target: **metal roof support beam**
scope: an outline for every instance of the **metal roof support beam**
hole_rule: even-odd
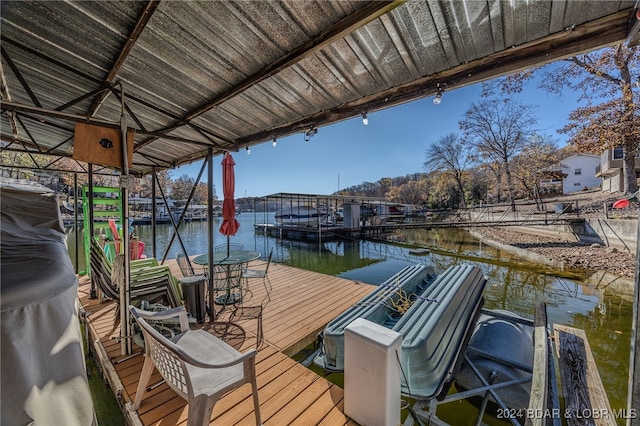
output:
[[[312,126],[317,127],[361,115],[364,107],[370,112],[391,107],[437,93],[438,83],[447,85],[449,90],[466,86],[519,71],[534,66],[538,66],[594,49],[603,45],[619,43],[625,39],[628,13],[624,11],[577,27],[476,60],[433,75],[429,75],[417,80],[330,109],[324,110],[295,122],[291,122],[276,128],[254,134],[238,140],[239,145],[249,145],[301,132]]]
[[[203,163],[200,170],[198,175],[193,185],[189,195],[186,203],[181,213],[180,217],[178,221],[178,227],[179,227],[182,222],[194,195],[197,187],[202,177],[204,171],[207,166],[207,162],[210,160],[208,156]],[[169,242],[168,241],[167,247],[171,247],[176,236],[180,239],[181,245],[188,264],[191,266],[191,262],[188,254],[185,247],[182,242],[178,229],[177,227],[173,233]],[[166,259],[168,252],[168,248],[162,260],[162,264]]]
[[[64,112],[26,105],[15,102],[7,101],[3,100],[0,106],[3,110],[18,112],[29,112],[34,114],[54,117],[70,121],[97,124],[113,128],[120,128],[119,124],[115,122],[106,120],[88,117],[83,115],[66,113]]]
[[[141,153],[137,153],[152,162],[155,166],[159,167],[163,167],[163,166],[160,165],[162,164],[166,165],[164,167],[169,167],[174,167],[174,164],[172,163],[157,157],[147,154]],[[138,163],[133,163],[136,164],[140,164]]]
[[[60,106],[55,108],[56,111],[63,111],[68,108],[84,100],[100,94],[109,90],[108,88],[104,87],[103,88],[99,88],[87,93]]]
[[[88,170],[83,167],[81,170],[76,170],[60,169],[50,168],[46,169],[47,171],[65,173],[76,173],[87,174]],[[8,168],[20,170],[28,170],[33,171],[35,170],[40,171],[44,169],[40,168],[37,168],[25,166],[12,165],[10,166],[0,166],[2,168],[8,169]],[[93,175],[108,176],[113,176],[113,172],[93,172]],[[20,150],[13,150],[22,153],[25,151]]]
[[[108,85],[113,82],[119,70],[137,41],[150,19],[152,17],[160,2],[157,0],[150,1],[142,12],[127,39],[114,64],[106,77],[105,82]],[[106,99],[109,93],[104,93],[95,100],[88,113],[89,116],[93,117]]]
[[[126,95],[124,99],[123,97],[124,93],[120,92],[116,92],[115,88],[111,86],[110,91],[110,92],[114,94],[119,100],[123,106],[123,107],[129,114],[140,128],[141,129],[146,131],[145,127],[136,115],[126,103],[125,101],[126,99]],[[106,100],[106,95],[105,98]]]
[[[0,61],[0,99],[5,100],[11,100],[11,98],[3,67]],[[18,126],[15,113],[11,112],[7,112],[7,114],[12,131],[15,138],[18,138],[19,136]],[[2,50],[3,57],[5,53],[4,48]]]
[[[39,116],[28,114],[30,113],[20,113],[19,117],[46,124],[51,127],[61,130],[66,131],[73,133],[74,129],[71,127],[67,127],[43,118]]]
[[[313,39],[309,40],[290,52],[233,87],[226,92],[188,113],[180,120],[164,128],[162,132],[168,132],[181,126],[227,100],[240,94],[250,87],[295,64],[312,54],[361,27],[402,4],[405,0],[373,1],[335,24]],[[141,147],[156,139],[152,138],[141,143]]]
[[[41,107],[41,105],[34,92],[33,92],[17,67],[11,59],[5,48],[1,48],[2,57],[4,58],[16,77],[19,81],[25,91],[29,96],[32,101],[36,106]]]
[[[87,74],[81,72],[77,69],[71,66],[54,59],[45,55],[40,52],[28,47],[23,44],[5,37],[1,37],[1,42],[10,44],[33,55],[53,64],[89,81],[93,82],[99,85],[103,82]]]

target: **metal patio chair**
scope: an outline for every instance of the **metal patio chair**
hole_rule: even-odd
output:
[[[155,366],[168,385],[180,396],[188,401],[188,415],[187,426],[201,426],[209,423],[214,406],[218,399],[230,391],[247,383],[251,384],[256,424],[260,426],[261,420],[256,379],[255,361],[256,349],[250,349],[242,354],[220,339],[203,330],[189,330],[186,310],[182,307],[160,312],[148,312],[129,306],[130,311],[143,332],[145,344],[145,358],[132,409],[138,410]],[[181,332],[170,339],[162,335],[149,324],[146,320],[160,320],[179,317]]]
[[[264,269],[260,269],[248,268],[243,271],[242,276],[246,282],[247,289],[249,292],[249,279],[262,279],[266,292],[267,298],[270,302],[270,292],[272,288],[268,275],[269,267],[272,259],[274,248],[272,247],[266,261],[261,264],[255,265],[253,266],[264,266]]]
[[[196,274],[187,256],[182,253],[176,254],[176,260],[184,277],[177,279],[181,286],[188,312],[195,317],[199,323],[205,321],[206,311],[206,287],[208,280],[206,273]]]
[[[244,245],[239,243],[225,243],[223,244],[219,244],[214,247],[214,251],[227,251],[225,250],[234,251],[239,251],[244,250]]]

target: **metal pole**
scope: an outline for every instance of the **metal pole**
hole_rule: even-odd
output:
[[[93,237],[94,239],[94,210],[93,187],[94,184],[93,179],[93,164],[89,162],[88,167],[88,205],[89,235],[84,237],[85,245],[87,240],[89,243]],[[91,281],[90,296],[91,300],[97,298],[97,293],[95,284],[92,278]],[[90,272],[90,260],[85,254],[85,271]],[[83,251],[86,255],[86,249],[84,246]],[[87,229],[86,226],[82,228]]]
[[[152,210],[151,214],[152,230],[152,252],[153,258],[157,258],[157,247],[156,240],[157,242],[156,227],[156,182],[157,176],[155,167],[152,167],[152,207],[151,205]]]
[[[214,286],[213,249],[214,245],[214,241],[213,237],[214,233],[213,208],[213,151],[210,147],[207,154],[208,170],[208,252],[208,276],[209,298],[210,322],[214,322],[214,296],[213,292]]]
[[[80,246],[78,235],[78,173],[74,172],[73,175],[73,231],[75,235],[76,252],[74,256],[74,259],[76,263],[75,271],[76,275],[80,269],[79,265],[80,257],[78,254]]]
[[[78,213],[78,205],[77,201],[78,199],[78,177],[75,171],[73,175],[74,177],[74,222],[75,244],[75,258],[74,256],[75,264],[75,273],[78,274],[79,272],[79,252],[80,248],[79,244]],[[92,285],[93,288],[93,282]]]
[[[130,274],[129,229],[128,194],[129,180],[127,126],[125,107],[125,100],[124,87],[118,82],[120,89],[121,111],[120,125],[121,135],[122,158],[121,189],[121,196],[122,214],[121,225],[123,230],[122,243],[124,254],[124,288],[120,290],[121,342],[121,349],[122,355],[129,355],[132,351],[132,345],[131,338],[129,307],[130,301]]]
[[[637,258],[635,275],[634,296],[632,326],[630,362],[629,373],[627,426],[640,426],[640,420],[640,352],[639,348],[640,344],[640,333],[638,329],[640,322],[640,211],[639,213],[637,226],[636,247],[636,258]],[[640,191],[635,194],[640,196]]]

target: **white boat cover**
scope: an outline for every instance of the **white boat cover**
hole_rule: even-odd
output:
[[[2,178],[0,182],[0,200],[1,214],[0,233],[1,273],[0,277],[1,389],[0,424],[5,425],[95,425],[92,399],[87,379],[78,314],[77,296],[78,284],[66,247],[64,230],[55,197],[52,191],[42,186],[24,181]]]

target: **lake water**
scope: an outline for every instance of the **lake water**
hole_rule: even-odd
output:
[[[586,271],[561,272],[535,265],[482,243],[463,230],[409,230],[399,231],[389,236],[390,242],[353,241],[312,243],[282,240],[255,234],[253,223],[274,223],[273,214],[255,213],[244,213],[236,217],[241,225],[238,233],[229,240],[265,254],[274,246],[274,262],[372,284],[379,284],[405,266],[417,263],[432,265],[439,274],[450,266],[463,263],[476,265],[482,269],[488,281],[484,294],[486,309],[506,309],[532,319],[536,302],[546,301],[549,324],[562,324],[585,330],[608,397],[614,410],[626,408],[631,331],[632,301],[583,283],[590,273]],[[207,222],[189,222],[181,226],[181,238],[189,256],[207,252]],[[172,225],[157,225],[156,257],[162,259],[173,234]],[[444,405],[443,416],[455,425],[474,424],[457,417],[458,403]],[[146,245],[146,256],[152,256],[151,226],[135,226],[135,232]],[[217,232],[221,219],[215,218],[215,245],[225,243],[227,238]],[[167,258],[173,258],[182,248],[176,239],[167,252]],[[419,256],[410,254],[418,248],[428,248],[428,254]],[[69,246],[73,245],[73,235],[69,234]],[[618,424],[626,424],[620,418]]]

